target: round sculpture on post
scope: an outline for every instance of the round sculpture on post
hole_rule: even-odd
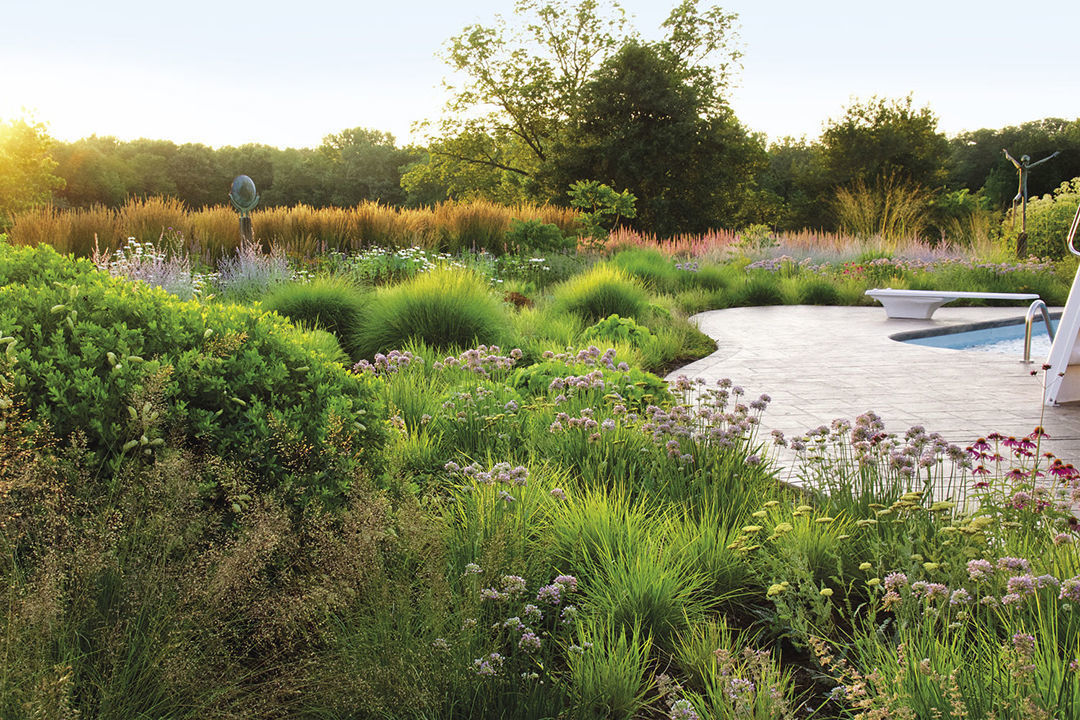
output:
[[[250,213],[258,204],[259,198],[254,182],[249,176],[242,174],[233,179],[229,194],[230,200],[240,214],[240,233],[242,243],[253,243],[253,234]]]

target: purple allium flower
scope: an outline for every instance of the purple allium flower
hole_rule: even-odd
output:
[[[563,608],[560,617],[560,622],[565,625],[568,625],[577,619],[578,613],[576,606],[568,605]]]
[[[696,712],[691,702],[684,698],[675,701],[671,703],[668,715],[669,720],[700,720],[699,716]]]
[[[953,591],[950,597],[950,604],[952,605],[969,604],[972,600],[970,593],[964,588],[960,588]]]
[[[526,582],[523,577],[512,575],[504,575],[501,579],[502,587],[503,591],[510,595],[514,595],[522,593],[526,590]]]
[[[1020,603],[1022,601],[1022,597],[1018,594],[1012,593],[1004,595],[1001,599],[1001,605],[1007,606]]]
[[[886,575],[884,579],[883,584],[886,590],[895,590],[904,587],[908,584],[908,577],[903,572],[893,572]]]
[[[541,646],[541,639],[531,630],[524,633],[519,641],[518,646],[521,649],[526,652],[533,652],[539,650]]]
[[[536,597],[536,601],[558,606],[561,602],[561,594],[563,586],[557,583],[540,587]]]
[[[480,591],[480,596],[482,600],[490,600],[499,601],[504,600],[509,596],[505,593],[501,592],[494,588],[485,588]]]
[[[1059,599],[1065,599],[1070,600],[1075,603],[1080,603],[1080,575],[1064,580],[1061,584],[1061,589],[1059,595]]]
[[[1025,573],[1030,573],[1030,564],[1026,559],[1013,557],[1003,557],[998,559],[996,567],[1000,570],[1019,570]]]
[[[967,568],[970,579],[977,581],[981,581],[993,573],[993,565],[988,561],[984,559],[974,559],[967,562]]]
[[[468,563],[465,567],[465,574],[481,574],[481,568],[478,564],[474,563]]]
[[[1007,581],[1007,590],[1010,594],[1014,593],[1021,596],[1034,594],[1036,590],[1036,579],[1030,574],[1010,577]]]
[[[555,578],[554,582],[564,588],[568,592],[574,592],[577,590],[578,582],[575,576],[567,575],[560,575]]]
[[[543,617],[541,610],[536,605],[528,604],[524,608],[524,613],[527,618],[534,622],[539,622]]]
[[[1012,636],[1012,642],[1014,648],[1022,657],[1029,658],[1033,655],[1035,647],[1035,636],[1025,633],[1017,633]]]
[[[737,700],[753,694],[755,690],[755,686],[753,682],[747,679],[739,678],[731,678],[728,683],[727,694],[731,700]]]

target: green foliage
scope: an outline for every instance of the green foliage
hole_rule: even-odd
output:
[[[755,273],[745,280],[744,286],[736,291],[740,302],[732,302],[733,307],[735,304],[753,306],[778,305],[783,304],[784,300],[777,278],[765,274]]]
[[[554,252],[564,252],[574,249],[576,243],[574,239],[565,237],[557,226],[537,220],[530,220],[524,221],[513,219],[510,223],[510,227],[506,235],[506,247],[508,252],[520,254],[530,254]]]
[[[1073,219],[1080,203],[1080,176],[1063,183],[1050,195],[1029,199],[1027,210],[1027,250],[1028,254],[1040,257],[1059,259],[1067,256],[1066,239]],[[1019,205],[1015,213],[1004,219],[1002,228],[1006,243],[1014,247],[1021,228]]]
[[[49,154],[54,141],[48,137],[44,124],[28,122],[25,118],[0,123],[0,228],[4,228],[16,213],[50,201],[54,190],[64,187],[64,180],[54,174],[57,164]]]
[[[636,214],[636,196],[628,190],[617,192],[607,185],[594,180],[580,180],[571,184],[568,193],[572,206],[582,211],[579,217],[582,237],[587,238],[594,247],[603,246],[612,230],[622,217],[633,218]]]
[[[546,360],[515,370],[509,380],[510,384],[531,397],[550,393],[553,381],[573,376],[579,376],[593,372],[598,373],[606,392],[617,392],[628,407],[643,409],[648,405],[663,402],[669,398],[666,381],[650,373],[634,367],[621,371],[567,362],[563,360]]]
[[[553,308],[558,312],[571,312],[587,321],[595,323],[613,314],[628,318],[639,318],[647,309],[647,296],[643,289],[623,271],[610,265],[600,264],[556,287],[553,294]]]
[[[652,333],[645,327],[637,324],[632,318],[623,318],[614,314],[585,329],[580,336],[582,342],[589,344],[615,343],[619,342],[629,344],[641,348],[648,347],[654,340]]]
[[[700,67],[666,41],[651,45],[630,41],[602,65],[582,91],[583,100],[570,129],[553,152],[552,170],[553,182],[564,184],[585,177],[616,187],[622,187],[636,199],[636,214],[620,212],[636,229],[666,237],[682,232],[701,232],[719,225],[730,225],[742,220],[741,213],[748,211],[751,178],[764,156],[758,141],[747,134],[720,96],[713,78],[696,72]],[[584,233],[597,239],[616,222],[604,223],[602,217],[584,219]]]
[[[1017,158],[1026,153],[1036,161],[1059,150],[1061,154],[1052,161],[1041,166],[1029,175],[1029,197],[1034,198],[1050,193],[1062,183],[1080,175],[1080,119],[1046,118],[998,129],[982,129],[961,133],[950,139],[949,172],[949,187],[980,191],[994,210],[1005,210],[1017,192],[1017,171],[1003,154],[1001,149],[1006,148]]]
[[[812,278],[803,279],[799,278],[797,286],[797,304],[816,305],[842,305],[840,294],[834,283],[824,279]]]
[[[611,257],[610,264],[620,268],[641,281],[653,292],[668,293],[674,292],[682,280],[681,271],[675,268],[670,259],[657,250],[641,249],[636,248],[620,251]]]
[[[570,670],[573,694],[572,717],[582,720],[632,720],[644,706],[649,686],[646,680],[646,669],[652,647],[651,639],[638,628],[628,630],[611,626],[601,621],[586,623],[576,647],[585,648],[583,652],[571,655]]]
[[[421,340],[433,348],[470,347],[480,343],[502,345],[508,336],[509,318],[505,305],[491,293],[486,282],[472,272],[449,268],[440,268],[421,274],[403,284],[378,290],[373,298],[365,321],[356,334],[356,351],[361,357],[370,358],[376,353],[403,348],[412,340]]]
[[[0,288],[2,324],[16,341],[7,346],[18,362],[12,369],[15,385],[59,437],[74,441],[76,433],[85,435],[87,447],[99,461],[115,468],[124,457],[139,456],[151,462],[174,437],[246,463],[265,488],[281,487],[292,495],[334,501],[348,488],[355,467],[379,468],[383,434],[370,381],[352,375],[314,350],[300,332],[282,320],[242,307],[181,302],[163,291],[106,277],[85,262],[71,262],[45,247],[35,250],[0,247],[0,275],[8,283]]]
[[[332,278],[318,278],[306,283],[292,283],[278,286],[262,299],[262,305],[266,310],[275,311],[306,327],[318,328],[333,334],[347,354],[356,361],[363,357],[357,353],[355,335],[364,322],[368,300],[367,294],[348,281]]]
[[[928,107],[917,109],[913,108],[913,97],[891,100],[875,97],[861,103],[857,102],[846,108],[844,117],[830,121],[822,134],[825,161],[833,186],[842,186],[853,182],[874,183],[879,179],[893,176],[924,188],[936,188],[943,182],[948,143],[944,135],[937,132],[937,118]]]

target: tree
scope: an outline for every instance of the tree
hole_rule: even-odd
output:
[[[55,142],[48,136],[44,125],[23,119],[0,122],[0,227],[6,226],[13,214],[51,201],[53,191],[63,187],[64,180],[53,173],[58,164],[49,154]]]
[[[820,143],[786,137],[772,144],[768,149],[767,164],[759,175],[758,181],[764,190],[779,199],[779,207],[770,221],[780,229],[822,228],[831,227],[833,222],[828,210],[831,188],[826,171],[823,147]]]
[[[362,201],[368,200],[391,204],[401,204],[405,199],[401,184],[402,168],[416,158],[410,151],[396,148],[393,135],[384,132],[357,127],[326,136],[319,151],[330,160],[333,176],[332,203],[341,206],[354,205]]]
[[[874,97],[863,103],[856,102],[847,108],[843,117],[829,122],[821,135],[829,181],[835,187],[859,181],[869,185],[887,177],[896,177],[929,189],[940,187],[946,180],[945,165],[948,155],[948,142],[943,134],[937,133],[937,118],[927,106],[916,110],[910,95],[900,101]]]
[[[621,64],[629,62],[630,47],[644,48],[626,24],[624,11],[614,3],[601,7],[596,0],[565,1],[519,0],[514,9],[519,19],[514,25],[499,17],[493,26],[472,25],[450,40],[445,58],[463,81],[450,87],[451,97],[437,135],[429,147],[429,167],[413,166],[404,181],[412,186],[430,188],[438,177],[449,196],[457,197],[470,190],[492,197],[521,193],[515,199],[564,200],[567,183],[588,177],[623,184],[612,176],[600,177],[590,172],[580,174],[569,160],[576,145],[617,127],[602,122],[597,112],[600,105],[592,95],[605,86],[593,84],[599,71],[613,76],[613,58],[622,54]],[[668,38],[651,48],[668,73],[677,73],[677,83],[701,115],[720,130],[729,131],[734,121],[724,99],[730,75],[738,60],[733,30],[735,17],[716,7],[701,8],[698,0],[683,0],[663,23]],[[645,212],[641,222],[652,223],[657,212]]]
[[[101,204],[109,206],[122,204],[128,198],[129,186],[133,184],[134,174],[130,165],[123,160],[118,151],[119,143],[114,137],[99,137],[95,135],[69,144],[58,145],[54,151],[54,156],[57,161],[57,174],[65,179],[65,187],[56,194],[70,206],[83,207],[95,204]]]
[[[587,178],[631,191],[637,198],[636,228],[662,235],[703,231],[719,225],[739,224],[743,219],[739,215],[758,164],[764,162],[764,150],[739,124],[730,110],[720,101],[716,87],[703,85],[700,74],[668,43],[646,45],[631,40],[606,62],[582,89],[582,103],[551,162],[550,184],[559,187]]]
[[[1015,158],[1027,153],[1035,161],[1060,150],[1060,155],[1031,174],[1029,182],[1029,193],[1032,198],[1050,193],[1062,183],[1080,175],[1080,120],[1069,121],[1057,118],[1048,118],[996,130],[982,129],[961,134],[950,141],[949,170],[949,186],[955,188],[967,188],[972,191],[980,190],[994,208],[1005,209],[1016,194],[1017,180],[1015,167],[1003,156],[1002,149],[1007,148]]]

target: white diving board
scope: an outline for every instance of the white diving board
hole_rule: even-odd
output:
[[[864,293],[881,303],[885,310],[888,318],[919,319],[929,320],[938,308],[947,303],[959,299],[1008,300],[1038,300],[1040,295],[1029,293],[1011,293],[989,292],[912,290],[887,288],[883,289],[874,288]]]

